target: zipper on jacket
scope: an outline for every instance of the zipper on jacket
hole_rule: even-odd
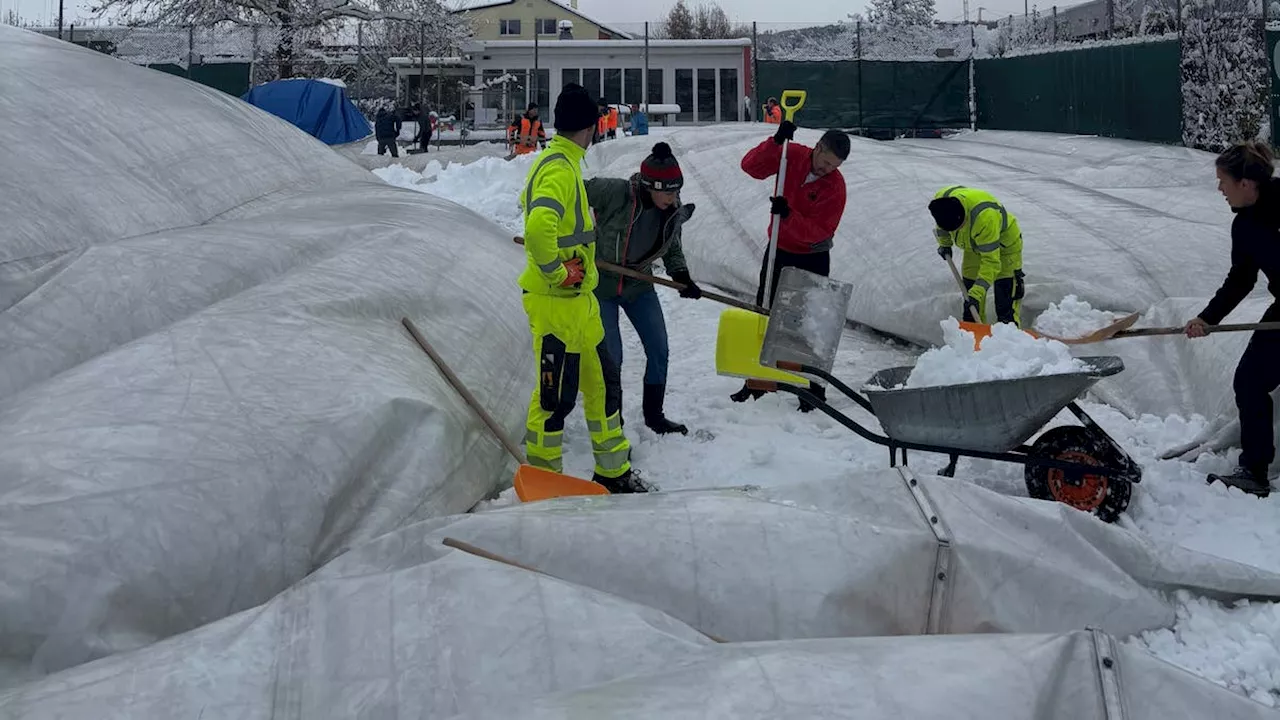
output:
[[[617,259],[617,264],[625,267],[625,263],[626,251],[629,244],[629,239],[636,220],[636,209],[638,205],[638,193],[634,188],[632,192],[633,198],[633,204],[624,242],[621,248],[620,255]],[[618,285],[617,293],[620,297],[623,293],[624,276],[620,275]]]

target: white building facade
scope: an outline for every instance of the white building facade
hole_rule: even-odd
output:
[[[671,118],[676,124],[700,124],[746,120],[752,70],[749,39],[707,40],[650,40],[647,44],[642,40],[591,40],[551,39],[544,41],[479,41],[464,45],[461,64],[473,72],[475,87],[489,87],[471,97],[478,125],[492,118],[509,117],[511,110],[522,112],[529,102],[537,102],[549,123],[556,95],[569,83],[583,84],[592,95],[613,104],[679,105],[680,111]],[[420,69],[416,58],[393,58],[392,63],[404,79],[424,71],[430,77],[435,70],[431,59]],[[506,75],[517,79],[503,86],[499,81]],[[467,72],[456,65],[444,72]]]

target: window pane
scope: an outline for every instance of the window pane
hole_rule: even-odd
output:
[[[693,120],[694,100],[693,77],[693,71],[686,69],[676,69],[675,74],[675,101],[680,107],[680,111],[677,117],[677,121],[685,122]]]
[[[562,69],[561,89],[572,83],[575,84],[581,84],[581,70],[565,68],[566,69]]]
[[[698,101],[697,117],[700,122],[714,122],[716,118],[716,98],[715,77],[716,73],[714,69],[703,68],[698,70],[698,85],[697,89]]]
[[[719,72],[720,76],[720,115],[719,120],[723,122],[739,121],[739,109],[743,103],[743,99],[738,87],[737,69],[730,68],[726,69],[722,68]]]
[[[621,69],[606,69],[604,72],[604,98],[608,104],[616,104],[621,102],[622,77],[622,73]]]
[[[583,80],[582,84],[594,100],[600,98],[601,84],[601,70],[596,68],[583,69]]]
[[[521,35],[521,21],[518,19],[508,19],[506,20],[500,20],[500,35]]]
[[[550,101],[549,92],[550,94],[550,70],[546,68],[542,68],[537,71],[537,85],[536,102],[542,110],[549,107]]]
[[[557,35],[557,21],[554,19],[544,19],[540,18],[535,21],[535,28],[539,35]]]
[[[629,68],[624,70],[623,93],[623,102],[630,104],[638,103],[642,101],[642,76],[643,70],[639,68]]]
[[[663,103],[663,69],[650,69],[648,76],[648,96],[646,102],[654,105]]]

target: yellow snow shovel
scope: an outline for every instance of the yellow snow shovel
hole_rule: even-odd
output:
[[[768,327],[768,316],[731,307],[722,312],[718,326],[716,357],[717,374],[737,376],[757,380],[769,380],[794,384],[807,385],[807,379],[760,364],[760,356]],[[764,306],[767,310],[771,305],[771,289],[781,217],[772,221],[768,248],[768,265],[765,279]],[[805,103],[807,92],[803,90],[785,90],[780,98],[785,120],[791,121]],[[784,141],[773,196],[780,196],[785,186],[789,141]]]

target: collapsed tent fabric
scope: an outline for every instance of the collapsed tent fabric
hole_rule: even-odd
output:
[[[876,141],[854,137],[851,154],[841,168],[847,184],[847,206],[832,249],[831,277],[853,284],[848,319],[923,345],[941,344],[940,320],[961,314],[961,298],[946,264],[938,257],[927,203],[940,188],[964,184],[990,191],[1017,217],[1023,236],[1027,294],[1022,311],[1025,324],[1069,293],[1102,310],[1143,313],[1169,299],[1179,299],[1179,314],[1159,314],[1162,325],[1182,325],[1204,306],[1229,268],[1231,211],[1216,189],[1212,154],[1183,148],[1096,137],[981,131],[939,140]],[[687,176],[681,199],[699,206],[684,234],[684,249],[695,278],[751,297],[755,293],[766,236],[772,180],[756,181],[740,170],[739,158],[770,134],[763,126],[678,129],[666,136]],[[1079,354],[1115,353],[1125,356],[1127,371],[1099,382],[1126,412],[1235,414],[1234,404],[1218,402],[1230,393],[1231,372],[1238,354],[1194,348],[1171,357],[1154,349],[1174,347],[1181,340],[1130,339],[1111,347],[1079,346]],[[588,166],[594,175],[628,177],[649,151],[651,143],[640,138],[593,147]],[[821,132],[801,128],[796,141],[813,146]],[[1261,312],[1241,309],[1234,321],[1256,321]],[[1141,388],[1154,383],[1169,387],[1169,393],[1143,393]],[[1253,297],[1266,298],[1265,282],[1258,283]]]
[[[320,80],[295,78],[272,81],[253,87],[241,98],[249,103],[289,122],[328,145],[334,145],[356,141],[373,133],[368,122],[348,98],[343,87]]]
[[[1164,547],[1056,503],[1003,496],[972,484],[891,469],[852,474],[843,483],[807,482],[776,489],[671,492],[648,496],[566,498],[429,521],[354,549],[333,562],[329,570],[343,571],[348,563],[383,564],[417,547],[430,548],[451,537],[555,576],[665,611],[701,631],[733,642],[828,637],[988,632],[1054,632],[1093,626],[1124,636],[1173,624],[1176,613],[1167,592],[1179,588],[1223,599],[1280,598],[1280,575],[1175,547]]]
[[[0,253],[9,303],[0,309],[0,590],[0,685],[140,647],[265,602],[347,548],[416,520],[464,512],[495,489],[511,462],[399,323],[409,316],[502,425],[518,437],[527,401],[528,330],[514,285],[521,259],[490,251],[511,239],[473,213],[447,202],[388,187],[298,131],[217,92],[26,31],[0,27],[7,72],[0,74],[0,144],[11,152],[0,166]],[[64,141],[90,125],[99,141],[92,154]]]
[[[1051,720],[1211,718],[1238,720],[1272,717],[1273,710],[1169,665],[1100,631],[1026,635],[972,635],[816,640],[719,644],[659,611],[564,581],[446,548],[414,526],[382,538],[375,552],[352,551],[262,606],[132,653],[106,658],[0,694],[0,716],[32,720],[165,720],[176,717],[229,720],[384,718],[704,718],[949,718]],[[608,503],[662,504],[661,496],[608,499]],[[740,595],[734,601],[773,604],[779,597]],[[567,519],[583,508],[556,502],[554,510]]]
[[[169,720],[176,717],[227,720],[446,718],[470,710],[492,718],[484,709],[506,700],[520,700],[585,687],[639,672],[655,672],[713,642],[662,613],[571,584],[435,545],[381,563],[347,564],[342,572],[324,569],[266,604],[142,650],[97,661],[0,695],[0,717],[30,720]]]
[[[582,690],[506,704],[502,710],[465,715],[454,720],[505,717],[539,720],[590,718],[689,720],[713,717],[740,720],[876,718],[947,718],[951,720],[1151,720],[1262,720],[1275,717],[1273,710],[1182,671],[1102,633],[1080,631],[1058,635],[1002,635],[795,641],[721,646],[652,674],[640,674]]]

